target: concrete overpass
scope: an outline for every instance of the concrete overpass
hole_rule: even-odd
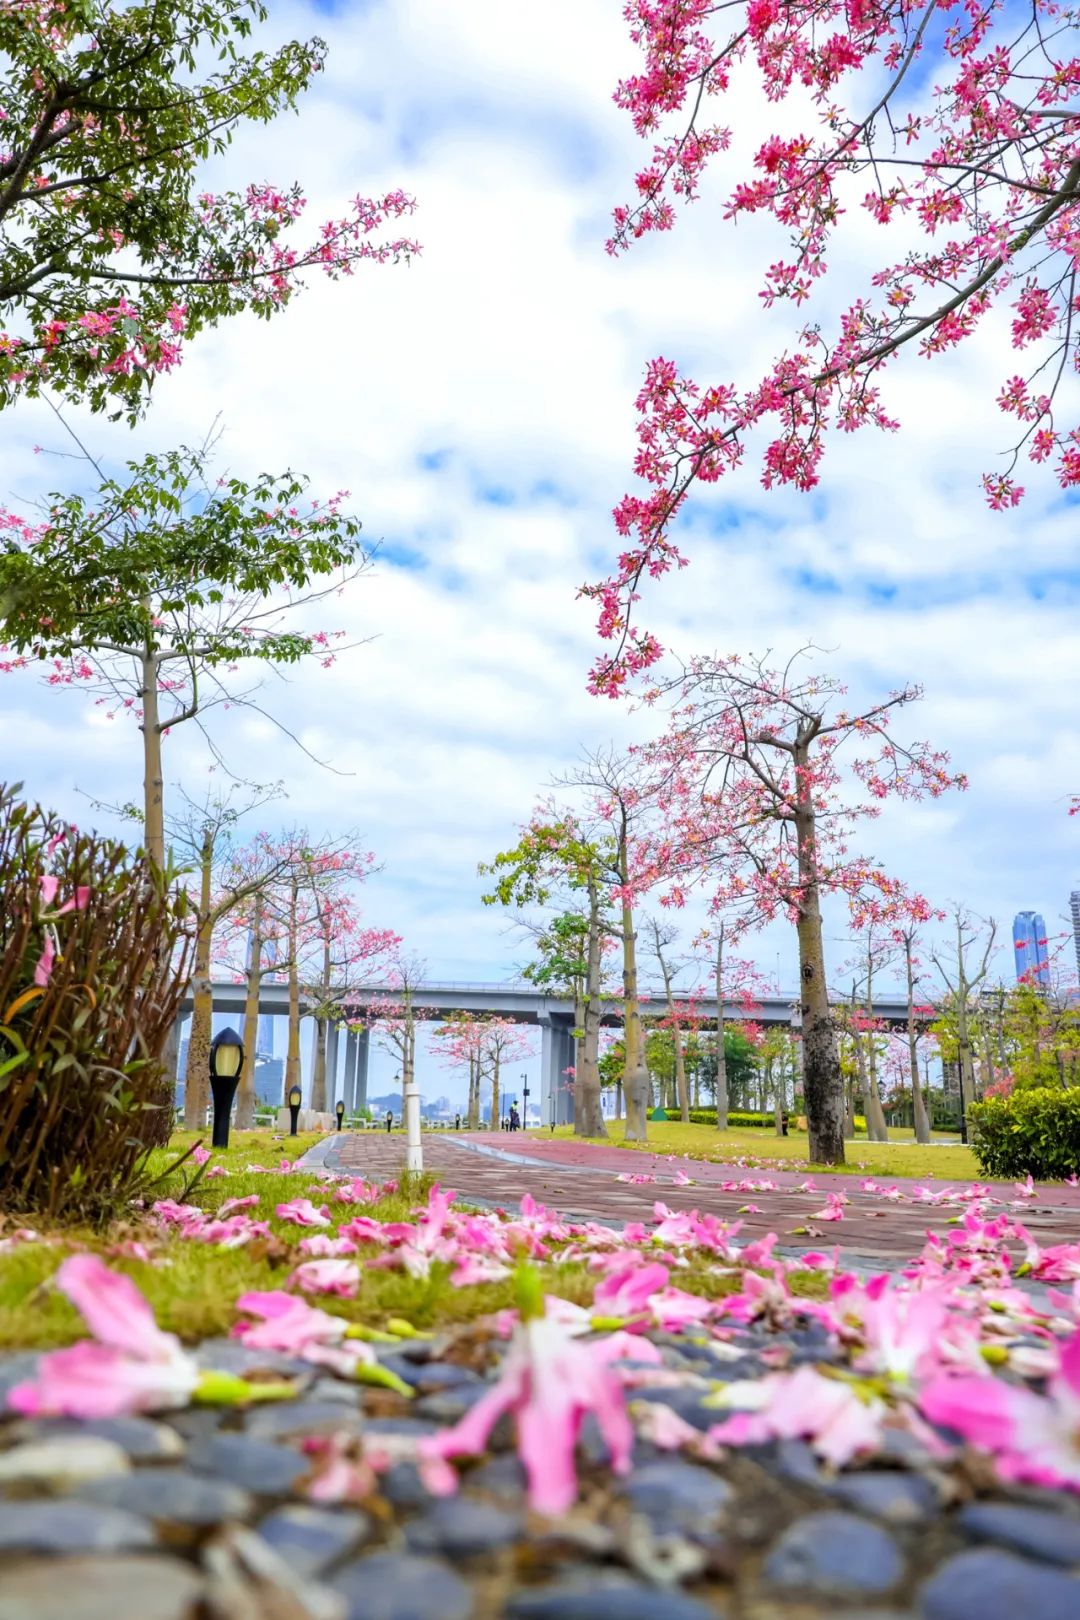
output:
[[[541,1118],[566,1123],[572,1116],[572,1098],[566,1084],[566,1071],[574,1066],[574,1008],[571,999],[547,995],[527,981],[501,983],[435,981],[415,987],[414,1008],[417,1018],[439,1021],[454,1013],[488,1014],[539,1027],[541,1034]],[[331,1103],[340,1095],[349,1111],[367,1106],[370,1032],[366,1027],[348,1029],[343,1043],[337,1026],[331,1025],[328,1035],[328,1091]],[[724,1019],[734,1022],[749,1017],[762,1024],[790,1026],[798,1022],[798,999],[794,994],[759,998],[749,1016],[742,1003],[725,1003]],[[362,1018],[371,1007],[399,997],[398,987],[377,984],[341,992],[339,1002],[346,1022]],[[246,989],[243,982],[217,981],[212,985],[214,1012],[230,1015],[238,1023],[244,1012]],[[259,1014],[288,1016],[288,984],[263,980],[259,1001]],[[891,1026],[906,1024],[907,1006],[903,999],[879,997],[873,1003],[874,1017]],[[676,1006],[693,1010],[705,1023],[716,1023],[716,996],[692,997],[686,992],[675,992]],[[640,1002],[643,1017],[664,1017],[668,1008],[662,989],[643,986]],[[615,995],[605,1003],[602,1022],[612,1027],[622,1024],[622,1001]],[[182,1006],[182,1014],[191,1011],[190,994]]]

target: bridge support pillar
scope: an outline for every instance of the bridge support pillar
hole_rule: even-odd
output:
[[[347,1115],[354,1113],[355,1105],[358,1034],[354,1028],[349,1028],[346,1035],[343,1089],[343,1098]]]
[[[540,1014],[541,1040],[541,1123],[545,1125],[571,1123],[574,1118],[572,1077],[565,1072],[575,1065],[575,1045],[571,1027],[555,1021],[548,1015]]]
[[[329,1019],[327,1029],[326,1083],[327,1107],[332,1113],[338,1094],[339,1058],[339,1027],[335,1021]]]
[[[368,1104],[368,1080],[370,1041],[370,1029],[365,1026],[357,1032],[357,1052],[355,1070],[355,1106],[357,1110],[365,1109]]]

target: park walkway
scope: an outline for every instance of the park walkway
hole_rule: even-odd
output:
[[[565,1218],[623,1223],[649,1218],[657,1200],[674,1210],[695,1209],[741,1225],[740,1238],[750,1241],[775,1230],[784,1249],[830,1249],[838,1245],[846,1254],[886,1264],[909,1259],[920,1250],[927,1232],[950,1232],[965,1206],[959,1199],[935,1203],[914,1201],[917,1185],[942,1193],[964,1193],[965,1183],[876,1178],[878,1188],[898,1188],[899,1199],[860,1190],[860,1176],[807,1175],[806,1170],[747,1169],[527,1133],[428,1133],[423,1136],[425,1168],[465,1201],[515,1210],[526,1193]],[[1020,1220],[1042,1246],[1080,1239],[1080,1189],[1057,1185],[1039,1187],[1033,1199],[1019,1198],[1014,1183],[990,1184],[994,1204]],[[374,1131],[344,1135],[331,1141],[322,1160],[327,1169],[382,1179],[399,1171],[405,1150],[402,1135]],[[815,1219],[833,1193],[847,1197],[842,1220]],[[654,1180],[619,1180],[620,1176],[650,1177]],[[693,1178],[689,1185],[675,1181],[680,1174]]]

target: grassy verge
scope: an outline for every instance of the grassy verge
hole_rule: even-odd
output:
[[[980,1179],[979,1165],[970,1149],[947,1137],[941,1146],[918,1146],[910,1137],[878,1144],[861,1137],[847,1144],[847,1164],[838,1167],[810,1166],[807,1159],[808,1143],[804,1133],[778,1137],[764,1130],[745,1128],[720,1132],[713,1126],[649,1121],[647,1143],[625,1142],[625,1121],[607,1121],[609,1143],[646,1152],[684,1154],[694,1159],[726,1164],[746,1158],[761,1166],[793,1170],[805,1168],[815,1174],[843,1174],[896,1179],[905,1178],[968,1181]],[[573,1127],[558,1127],[555,1135],[572,1139]]]
[[[0,1350],[58,1347],[85,1336],[81,1318],[51,1284],[53,1274],[67,1253],[93,1249],[134,1279],[149,1301],[161,1326],[190,1341],[228,1333],[236,1318],[236,1300],[245,1291],[281,1288],[302,1258],[297,1246],[308,1232],[275,1216],[277,1204],[303,1196],[328,1208],[332,1223],[328,1236],[359,1213],[385,1221],[405,1221],[425,1198],[430,1177],[364,1205],[335,1203],[332,1188],[308,1173],[278,1169],[282,1157],[299,1157],[318,1137],[280,1138],[267,1131],[236,1135],[228,1152],[213,1152],[211,1166],[221,1165],[227,1173],[190,1182],[195,1169],[190,1160],[156,1192],[214,1212],[225,1199],[258,1195],[259,1204],[245,1212],[270,1224],[270,1235],[232,1250],[165,1232],[139,1212],[107,1233],[88,1231],[44,1232],[37,1241],[18,1242],[0,1253]],[[400,1317],[424,1331],[453,1323],[465,1323],[513,1304],[513,1282],[454,1288],[448,1265],[434,1264],[428,1277],[415,1278],[401,1271],[365,1267],[384,1251],[370,1244],[359,1251],[361,1285],[356,1299],[314,1298],[319,1307],[377,1329]],[[579,1303],[590,1303],[597,1278],[578,1264],[542,1266],[545,1289]],[[740,1289],[740,1276],[703,1261],[675,1274],[679,1286],[713,1298]],[[178,1132],[156,1168],[164,1170],[200,1138]],[[808,1294],[821,1292],[821,1278],[808,1276],[797,1283]],[[253,1163],[274,1167],[267,1174],[246,1169]]]

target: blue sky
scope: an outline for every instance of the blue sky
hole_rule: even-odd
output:
[[[646,360],[663,352],[708,381],[752,382],[787,338],[782,318],[760,310],[759,272],[785,245],[763,225],[725,227],[721,199],[772,114],[747,86],[732,109],[736,150],[676,231],[615,262],[603,253],[607,222],[645,155],[610,93],[634,62],[617,0],[553,0],[543,8],[510,8],[501,0],[360,3],[275,6],[269,34],[323,33],[331,58],[296,118],[243,136],[216,178],[304,182],[312,228],[353,194],[399,185],[416,194],[423,255],[409,268],[371,270],[339,285],[319,282],[271,325],[241,319],[194,344],[135,435],[95,418],[78,427],[107,458],[199,437],[220,410],[225,463],[241,472],[297,466],[327,491],[346,486],[380,552],[378,568],[337,606],[338,624],[367,641],[330,673],[301,673],[274,696],[283,719],[346,774],[327,776],[249,717],[224,717],[221,736],[245,775],[286,778],[282,821],[362,828],[385,865],[367,896],[371,923],[398,928],[438,974],[461,979],[508,978],[522,954],[498,915],[480,906],[476,863],[511,842],[535,795],[587,745],[642,736],[642,720],[586,696],[585,675],[595,651],[590,612],[574,593],[608,565],[616,544],[609,512],[631,481],[635,396]],[[1079,787],[1076,514],[1046,481],[1016,514],[990,515],[978,484],[1007,435],[992,402],[1008,360],[988,341],[934,368],[912,358],[896,368],[886,394],[902,431],[833,442],[813,498],[762,491],[756,457],[687,512],[684,543],[693,566],[647,594],[646,619],[677,652],[789,649],[811,637],[858,695],[920,679],[927,693],[913,729],[948,748],[973,785],[965,797],[930,808],[892,808],[875,827],[875,854],[942,905],[954,898],[1009,925],[1014,910],[1032,906],[1058,928],[1080,861],[1064,798]],[[18,679],[0,687],[0,773],[84,820],[87,793],[108,798],[137,791],[138,737],[79,698]],[[0,484],[4,500],[28,499],[66,473],[30,451],[59,441],[46,411],[28,405],[5,415]],[[881,248],[860,223],[825,301],[854,293]],[[794,942],[782,931],[761,942],[762,961],[793,984]],[[204,769],[197,738],[176,737],[174,776]]]

